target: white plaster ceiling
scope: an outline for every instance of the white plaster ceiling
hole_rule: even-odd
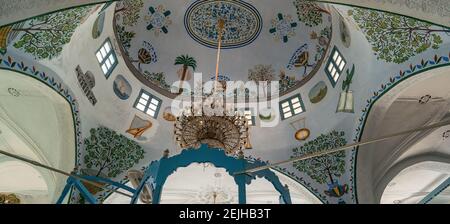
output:
[[[372,110],[378,112],[370,114],[362,140],[371,139],[402,131],[413,129],[444,119],[448,112],[450,91],[448,88],[450,81],[448,74],[449,69],[444,67],[430,71],[416,78],[412,78],[406,82],[399,85],[389,92],[376,104]],[[393,171],[400,168],[395,166],[401,164],[405,161],[423,156],[440,156],[443,160],[450,155],[450,149],[442,135],[450,127],[443,127],[433,130],[413,133],[408,135],[393,138],[382,142],[361,147],[358,154],[358,183],[361,184],[361,188],[365,187],[371,189],[373,186],[375,198],[369,200],[370,190],[363,194],[362,198],[368,202],[381,196],[384,188],[397,172],[401,171]],[[425,95],[430,95],[438,100],[431,100],[425,104],[420,104],[419,99]],[[383,100],[385,98],[390,100]]]
[[[69,104],[58,94],[40,82],[21,74],[0,69],[0,146],[2,150],[69,172],[73,171],[75,158],[75,142],[72,113]],[[11,159],[5,156],[0,156],[0,167],[5,165],[7,169],[3,175],[7,175],[11,181],[0,182],[0,191],[5,190],[22,193],[23,189],[35,189],[39,191],[44,191],[43,184],[36,179],[42,178],[45,182],[48,193],[46,199],[41,198],[40,194],[31,193],[23,195],[39,198],[38,201],[28,198],[28,202],[46,202],[55,201],[65,184],[66,177],[47,170],[39,169],[39,175],[28,166],[20,165],[9,166]]]
[[[387,186],[382,196],[380,203],[385,204],[416,204],[426,196],[450,176],[450,164],[433,162],[422,162],[407,168],[400,172]],[[446,201],[450,196],[449,192],[442,192],[440,195],[442,203],[450,203],[450,199]]]

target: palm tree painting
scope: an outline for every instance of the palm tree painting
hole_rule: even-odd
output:
[[[179,91],[181,94],[182,90],[181,90],[184,80],[185,82],[186,78],[188,71],[189,67],[191,67],[195,72],[197,65],[197,64],[196,60],[192,57],[188,55],[180,55],[182,56],[178,56],[175,60],[175,64],[173,65],[183,65],[180,80]]]

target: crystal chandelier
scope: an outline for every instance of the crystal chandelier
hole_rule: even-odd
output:
[[[213,93],[208,97],[217,99],[208,104],[208,110],[197,109],[194,105],[183,112],[177,119],[174,126],[175,139],[181,148],[199,148],[203,144],[207,144],[212,148],[223,148],[228,155],[237,155],[242,154],[242,150],[249,144],[248,139],[248,125],[247,118],[242,114],[236,113],[232,111],[225,111],[220,99],[223,95],[221,85],[218,79],[222,33],[225,24],[223,20],[219,18],[218,25],[219,34],[218,41],[218,46],[216,70],[216,80]]]

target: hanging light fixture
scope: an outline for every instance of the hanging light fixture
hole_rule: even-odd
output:
[[[351,84],[355,69],[355,66],[353,65],[351,70],[350,73],[348,69],[346,70],[347,74],[346,81],[345,79],[342,86],[343,92],[340,93],[340,95],[339,100],[337,108],[337,112],[352,113],[354,113],[354,102],[353,91],[349,90]]]
[[[208,144],[209,147],[216,148],[223,148],[227,154],[235,155],[239,155],[244,148],[251,147],[248,136],[248,122],[246,116],[235,113],[231,116],[228,111],[222,110],[222,114],[218,113],[208,114],[203,110],[198,110],[193,106],[183,111],[177,119],[175,123],[175,139],[181,148],[199,148],[203,144]],[[208,106],[213,110],[219,109],[223,109],[220,99],[224,95],[220,93],[224,88],[220,88],[219,75],[220,54],[221,50],[222,32],[226,22],[222,19],[218,19],[218,48],[217,55],[215,81],[214,90],[210,96],[214,99]]]

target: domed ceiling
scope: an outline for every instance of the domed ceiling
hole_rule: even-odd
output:
[[[131,1],[121,1],[116,4],[115,12],[114,27],[128,66],[139,80],[163,94],[170,97],[171,84],[183,77],[192,85],[193,71],[202,73],[202,81],[205,82],[215,78],[216,52],[219,33],[217,27],[219,19],[225,21],[222,42],[221,64],[219,79],[223,81],[280,81],[280,90],[282,94],[299,87],[314,75],[322,61],[331,39],[331,15],[325,5],[296,1],[278,1],[264,0],[256,1],[226,0],[218,1],[206,0],[181,2],[177,0],[151,1],[135,0]],[[194,60],[194,66],[189,66],[184,74],[183,65],[174,65],[176,58],[184,55]]]

